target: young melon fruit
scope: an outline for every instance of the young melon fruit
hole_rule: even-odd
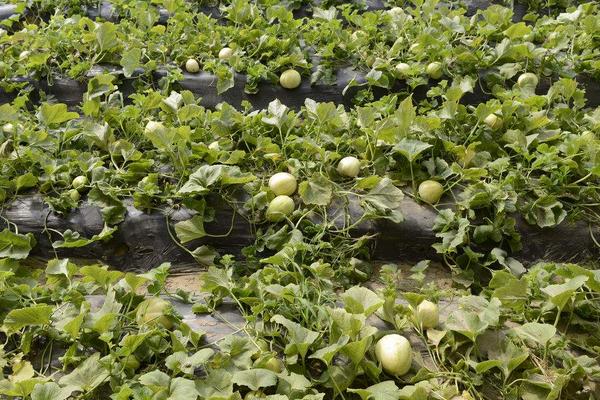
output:
[[[190,73],[197,73],[200,71],[200,67],[198,61],[194,59],[188,59],[186,62],[185,67],[186,71]]]
[[[409,341],[405,337],[398,334],[390,334],[381,338],[377,343],[375,349],[375,354],[378,360],[381,364],[385,372],[391,375],[398,376],[406,374],[410,369],[412,362],[412,348]]]
[[[287,89],[294,89],[300,86],[301,82],[301,76],[299,72],[293,69],[289,69],[285,71],[280,75],[280,82],[281,86]]]
[[[273,222],[278,222],[284,219],[288,216],[291,215],[294,210],[295,206],[293,199],[286,195],[279,195],[272,200],[269,204],[267,208],[266,215],[267,220]]]
[[[441,78],[443,74],[443,67],[441,63],[439,62],[433,62],[429,64],[428,64],[426,68],[426,72],[429,77],[436,80]]]
[[[82,189],[88,184],[88,180],[86,176],[82,175],[75,177],[72,182],[72,187],[77,190],[81,190]]]
[[[338,173],[343,176],[355,178],[359,174],[360,170],[360,162],[357,158],[352,156],[348,156],[341,159],[338,164],[337,169]]]
[[[407,77],[410,73],[410,65],[406,63],[403,62],[396,64],[395,69],[396,71],[401,78],[403,78]]]
[[[229,47],[223,47],[219,52],[218,56],[220,60],[227,60],[231,58],[233,54],[233,49]]]
[[[503,124],[503,120],[495,114],[492,113],[487,116],[484,120],[484,122],[487,126],[493,130],[497,130],[502,128]]]
[[[443,186],[439,182],[431,180],[427,180],[422,182],[419,186],[418,190],[419,196],[424,202],[431,204],[436,204],[440,199],[444,191]]]
[[[271,191],[276,195],[284,195],[288,196],[293,194],[297,188],[297,182],[295,177],[291,174],[284,172],[280,172],[273,175],[269,180],[268,184]]]
[[[428,300],[424,300],[417,306],[415,314],[416,322],[424,329],[429,329],[434,328],[438,325],[439,321],[439,311],[438,306],[434,303]]]

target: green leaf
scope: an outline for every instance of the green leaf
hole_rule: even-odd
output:
[[[164,391],[169,388],[170,384],[170,376],[158,369],[140,376],[138,381],[143,385],[148,387],[154,392]]]
[[[521,339],[534,341],[544,347],[548,341],[554,337],[556,333],[556,328],[552,325],[543,323],[531,322],[516,327],[512,329]]]
[[[403,199],[404,195],[402,191],[393,185],[392,181],[388,178],[382,178],[376,186],[372,189],[363,197],[362,202],[363,206],[375,213],[375,215],[387,218],[397,223],[402,222],[404,218],[399,209]]]
[[[213,185],[220,182],[225,185],[236,184],[244,184],[256,180],[255,176],[249,173],[242,173],[239,167],[235,166],[221,165],[203,165],[190,175],[188,180],[177,193],[180,194],[205,194],[210,192],[209,188]]]
[[[109,270],[107,265],[101,265],[95,264],[93,265],[88,265],[84,266],[79,269],[80,274],[84,277],[84,282],[93,282],[102,286],[107,287],[113,284],[121,278],[123,274],[119,271],[113,270],[114,269]]]
[[[89,318],[86,322],[86,327],[89,327],[96,332],[102,335],[107,333],[114,329],[117,322],[118,315],[122,308],[122,304],[115,300],[115,290],[111,286],[105,295],[103,305],[98,311],[90,313]]]
[[[284,393],[299,392],[304,392],[312,386],[312,382],[303,375],[292,372],[290,372],[289,375],[282,373],[278,375],[280,386],[278,386],[278,391],[283,391],[279,389],[283,386],[285,389]]]
[[[29,307],[16,309],[11,310],[6,316],[3,322],[3,327],[6,332],[15,332],[26,326],[40,326],[49,324],[53,309],[51,306],[42,304]]]
[[[70,386],[84,392],[88,392],[94,389],[104,382],[109,377],[109,373],[99,361],[100,353],[96,353],[91,356],[86,357],[82,363],[77,366],[71,373],[60,378],[59,384],[63,386]]]
[[[165,285],[168,277],[171,266],[171,264],[167,262],[161,264],[157,267],[152,269],[146,273],[138,275],[140,277],[151,281],[147,288],[149,293],[155,295],[161,292]]]
[[[500,301],[493,297],[490,302],[479,296],[470,296],[461,299],[461,308],[452,312],[449,316],[446,322],[446,329],[454,331],[465,336],[473,341],[489,327],[497,325],[499,320],[500,310]]]
[[[269,117],[263,115],[262,122],[272,126],[279,127],[277,128],[281,129],[285,123],[288,119],[287,117],[288,107],[281,103],[280,99],[275,99],[269,103],[268,107]]]
[[[117,28],[112,22],[106,22],[101,24],[96,28],[95,33],[97,43],[101,52],[105,52],[113,49],[118,45],[117,36]]]
[[[332,185],[330,181],[322,175],[318,174],[314,174],[309,180],[301,182],[298,189],[298,192],[304,203],[308,205],[318,205],[325,206],[330,203],[332,194]]]
[[[213,249],[206,245],[202,245],[193,250],[191,254],[198,263],[204,265],[213,265],[215,257],[219,254]]]
[[[204,223],[204,219],[201,215],[196,215],[188,220],[179,222],[175,224],[175,228],[176,234],[179,239],[182,243],[186,243],[206,236],[203,223]]]
[[[179,93],[175,91],[172,91],[169,97],[163,100],[163,104],[167,105],[172,111],[176,113],[179,108],[183,103],[183,96]]]
[[[220,95],[231,88],[235,86],[235,80],[234,78],[235,74],[233,69],[226,66],[222,64],[218,66],[216,71],[213,71],[217,77],[217,94]]]
[[[358,394],[362,400],[399,400],[401,395],[400,389],[396,385],[394,381],[386,381],[370,386],[365,389],[348,389],[348,392]]]
[[[4,257],[14,259],[23,259],[27,258],[31,250],[36,243],[35,239],[32,233],[29,233],[25,235],[14,233],[7,229],[0,232],[0,257]]]
[[[427,400],[429,397],[430,388],[427,381],[423,381],[413,385],[407,385],[402,388],[399,393],[399,400]]]
[[[481,320],[477,314],[471,312],[455,311],[449,315],[446,324],[446,328],[459,333],[474,341],[476,337],[487,329],[488,324]]]
[[[330,366],[332,361],[335,356],[349,341],[349,337],[346,335],[339,338],[337,342],[325,347],[321,348],[308,357],[310,358],[319,359],[328,367]]]
[[[298,355],[303,358],[306,356],[308,349],[315,341],[319,337],[319,333],[309,330],[294,322],[289,320],[281,315],[276,315],[271,318],[271,322],[274,322],[284,326],[288,331],[289,341],[284,352],[289,356]]]
[[[52,248],[76,248],[83,247],[95,242],[108,239],[112,237],[113,233],[117,231],[117,227],[109,227],[105,224],[103,230],[99,233],[93,236],[89,239],[80,237],[80,233],[69,230],[66,230],[63,234],[63,240],[59,240],[52,243]]]
[[[488,355],[491,360],[500,360],[502,364],[498,367],[503,373],[506,379],[511,373],[529,357],[529,351],[525,348],[517,347],[511,340],[504,340],[500,346],[490,350]]]
[[[561,13],[556,18],[557,22],[570,24],[568,23],[573,23],[579,19],[583,12],[583,5],[579,5],[573,12],[569,12]]]
[[[558,226],[566,217],[567,213],[562,203],[553,196],[543,196],[531,204],[525,215],[526,220],[530,223],[534,223],[542,228]]]
[[[138,48],[132,48],[123,52],[120,64],[123,68],[123,70],[125,77],[131,77],[134,71],[142,65],[141,62],[142,51]]]
[[[119,343],[120,348],[118,354],[121,356],[129,356],[150,337],[154,333],[151,331],[147,331],[137,334],[128,334],[124,337],[123,337]]]
[[[117,78],[112,74],[104,73],[95,76],[89,80],[87,87],[87,91],[85,95],[85,99],[93,99],[110,93],[118,87],[112,83]]]
[[[519,22],[511,25],[508,29],[503,32],[509,39],[513,40],[520,39],[527,35],[531,33],[532,28],[524,22]]]
[[[476,364],[474,369],[478,374],[482,374],[493,368],[501,368],[503,364],[504,363],[500,360],[495,359],[491,360],[487,360],[480,362]]]
[[[337,338],[347,334],[352,338],[357,338],[365,326],[366,318],[365,314],[354,314],[350,313],[344,309],[336,307],[337,308],[326,308],[332,320],[332,337]]]
[[[490,289],[495,289],[492,296],[497,298],[502,302],[503,306],[512,308],[519,311],[524,306],[525,302],[528,297],[527,293],[528,289],[528,281],[524,278],[518,279],[510,272],[503,270],[495,271],[492,279],[489,284]]]
[[[61,388],[59,385],[54,382],[48,382],[46,383],[38,383],[34,388],[31,394],[31,400],[66,400],[71,394],[75,389],[72,387],[65,387]]]
[[[394,150],[398,151],[401,154],[411,163],[418,158],[421,153],[428,149],[432,147],[432,145],[415,139],[411,139],[403,138],[394,146]]]
[[[204,364],[213,356],[214,350],[208,348],[206,349],[202,349],[189,357],[186,353],[182,351],[171,354],[165,360],[165,366],[175,373],[183,372],[185,374],[191,375],[194,373],[195,369]]]
[[[368,317],[380,308],[384,304],[384,300],[375,293],[367,288],[360,286],[354,286],[346,291],[341,297],[344,304],[344,308],[349,312],[355,314],[363,314]]]
[[[61,324],[57,324],[57,329],[61,329],[66,333],[73,339],[77,339],[80,334],[80,330],[86,316],[86,313],[82,312],[82,313],[70,319],[60,321]]]
[[[170,388],[170,393],[167,400],[194,400],[198,398],[199,394],[196,388],[194,381],[184,378],[180,377],[176,377],[171,381]]]
[[[206,272],[200,272],[200,285],[201,291],[208,293],[213,293],[219,290],[223,290],[227,293],[235,286],[232,280],[232,273],[230,269],[226,269],[218,268],[215,266],[210,266]]]
[[[79,269],[74,263],[69,262],[69,259],[52,259],[48,261],[47,266],[45,272],[48,275],[63,275],[69,278]]]
[[[173,144],[176,136],[176,132],[174,128],[170,128],[166,127],[161,123],[153,121],[149,121],[144,130],[144,135],[152,144],[156,149],[161,150],[169,150]]]
[[[31,173],[27,173],[17,177],[14,181],[16,190],[18,192],[22,189],[35,187],[38,183],[38,178]]]
[[[115,196],[105,191],[101,190],[97,187],[95,187],[88,193],[88,199],[90,203],[96,205],[101,208],[101,211],[105,222],[109,225],[115,225],[124,220],[124,216],[127,208],[124,206],[122,201]]]
[[[503,266],[509,270],[517,276],[520,276],[526,272],[526,270],[521,262],[511,257],[507,257],[507,252],[499,248],[494,248],[490,253],[490,255],[497,260],[499,264]]]
[[[4,104],[0,105],[0,121],[16,121],[18,118],[18,114],[14,107],[11,105],[7,103],[8,104]]]
[[[400,138],[404,138],[409,135],[411,127],[416,117],[416,110],[413,104],[412,96],[409,96],[401,102],[397,110],[394,114],[394,119],[397,125],[396,132],[396,140]]]
[[[208,375],[205,379],[201,380],[197,386],[197,389],[200,395],[207,399],[231,399],[233,395],[233,384],[231,381],[231,373],[223,369],[209,369]]]
[[[62,123],[79,117],[79,114],[75,112],[69,112],[67,109],[67,105],[61,103],[55,104],[43,103],[40,107],[36,115],[39,121],[47,126],[54,126]]]
[[[351,360],[354,365],[360,364],[362,360],[364,360],[366,354],[373,340],[372,334],[370,334],[361,339],[357,341],[351,342],[347,344],[342,348],[341,352],[347,356]]]
[[[571,299],[576,290],[578,290],[588,279],[588,277],[583,275],[579,275],[562,284],[549,285],[541,289],[544,293],[550,297],[550,301],[560,310],[562,310],[566,304],[569,299]]]
[[[238,385],[244,386],[252,390],[258,390],[262,388],[273,386],[277,385],[277,375],[271,371],[266,369],[249,369],[251,370],[239,371],[233,374],[232,382]]]

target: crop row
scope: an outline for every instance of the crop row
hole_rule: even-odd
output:
[[[183,12],[175,14],[166,25],[156,25],[157,17],[147,10],[137,10],[141,15],[130,20],[98,23],[84,17],[55,15],[46,23],[26,25],[23,29],[0,36],[4,56],[0,64],[4,92],[25,86],[22,82],[43,82],[38,86],[45,87],[58,83],[51,93],[60,95],[63,79],[85,81],[98,63],[110,70],[120,69],[126,79],[136,76],[155,82],[157,87],[168,90],[175,82],[212,98],[206,105],[230,100],[237,104],[255,98],[262,107],[276,96],[291,97],[293,105],[301,104],[306,95],[273,88],[284,70],[294,69],[303,75],[300,92],[329,93],[336,97],[322,97],[347,104],[358,94],[358,102],[374,98],[371,89],[364,92],[356,89],[371,88],[385,91],[412,90],[426,92],[428,83],[444,80],[459,80],[466,76],[483,81],[476,86],[489,95],[512,83],[519,73],[529,71],[550,82],[562,77],[580,76],[580,80],[590,82],[592,93],[598,68],[598,7],[592,3],[582,5],[572,12],[553,17],[542,17],[533,25],[511,23],[512,11],[497,5],[478,12],[479,18],[468,18],[457,11],[443,8],[430,13],[398,8],[365,13],[339,10],[307,21],[294,18],[291,12],[282,7],[272,6],[263,10],[245,2],[245,13],[252,16],[252,24],[241,11],[226,24],[200,13]],[[201,74],[184,74],[186,61],[192,59],[198,64]],[[342,96],[343,88],[353,89],[351,96]],[[252,95],[266,90],[265,100]],[[229,49],[226,57],[218,57],[224,48]],[[74,87],[76,83],[66,82],[67,87]]]
[[[455,257],[465,251],[481,263],[501,262],[498,253],[522,249],[521,236],[527,225],[545,229],[584,220],[582,257],[597,251],[586,225],[597,222],[599,160],[597,132],[600,127],[598,111],[587,109],[583,93],[572,79],[563,79],[553,84],[544,95],[535,95],[530,76],[523,75],[514,89],[505,91],[502,102],[495,98],[471,107],[460,103],[472,83],[466,80],[455,84],[438,96],[443,102],[430,97],[416,106],[412,97],[386,96],[379,101],[347,111],[341,106],[307,100],[298,113],[275,100],[263,111],[238,111],[226,103],[212,111],[201,106],[189,90],[164,96],[153,90],[131,95],[132,104],[126,106],[111,74],[92,77],[79,112],[68,111],[65,104],[43,103],[32,112],[24,108],[23,97],[0,108],[3,131],[0,137],[3,153],[0,188],[7,201],[32,191],[42,193],[45,204],[58,213],[67,213],[80,206],[79,188],[91,204],[100,207],[104,222],[110,227],[125,220],[128,198],[138,210],[152,210],[168,205],[184,206],[196,211],[174,232],[183,243],[208,236],[203,223],[213,221],[215,207],[225,201],[237,211],[229,214],[247,220],[249,225],[232,222],[242,237],[259,240],[241,252],[251,260],[253,253],[265,250],[260,241],[287,227],[268,218],[268,206],[275,196],[264,182],[276,172],[290,171],[299,182],[298,191],[284,211],[291,222],[297,220],[296,229],[317,230],[362,255],[374,230],[364,229],[363,246],[354,245],[350,233],[361,222],[373,220],[400,222],[421,212],[402,208],[404,196],[435,204],[437,200],[416,189],[425,181],[438,181],[443,205],[421,231],[435,231],[427,240],[441,257]],[[85,228],[84,236],[96,235],[94,240],[81,242],[70,233],[61,241],[88,244],[109,238],[115,231],[92,232]],[[347,156],[355,157],[359,168],[348,177],[340,173],[339,160]],[[350,203],[361,205],[355,221],[345,220]],[[211,233],[221,238],[230,222],[221,217],[219,231]],[[551,251],[549,247],[531,250],[532,255]],[[329,206],[342,210],[337,217],[330,215]],[[162,213],[150,218],[156,228]],[[386,227],[382,231],[392,234],[394,228]],[[539,243],[527,238],[528,245]],[[409,224],[398,229],[411,229]]]

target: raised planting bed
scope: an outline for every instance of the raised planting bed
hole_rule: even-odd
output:
[[[411,93],[416,101],[424,100],[429,90],[433,85],[420,85],[412,91],[403,81],[396,81],[392,89],[387,89],[369,85],[365,74],[349,68],[344,68],[337,71],[337,79],[335,85],[321,84],[311,84],[308,77],[304,77],[301,84],[298,88],[290,90],[269,82],[261,82],[258,86],[258,93],[250,94],[245,92],[246,75],[234,73],[234,86],[220,94],[217,88],[218,79],[215,75],[205,72],[197,74],[183,73],[184,78],[177,83],[178,89],[189,90],[202,100],[200,104],[208,108],[213,108],[218,104],[225,102],[239,109],[243,101],[248,101],[256,109],[265,109],[272,100],[279,99],[292,109],[300,109],[308,98],[320,102],[331,102],[349,107],[355,104],[355,97],[359,90],[370,87],[375,101],[388,94],[402,92]],[[73,79],[55,78],[51,84],[44,80],[37,82],[23,78],[20,83],[30,82],[35,91],[41,91],[54,97],[57,101],[74,107],[80,105],[87,90],[87,80],[81,81]],[[600,106],[600,81],[585,75],[579,75],[576,79],[581,88],[585,90],[586,106],[593,107]],[[493,94],[481,87],[486,84],[481,82],[474,87],[473,92],[466,93],[461,100],[462,104],[476,105],[494,98]],[[135,93],[136,78],[125,78],[117,72],[121,77],[119,87],[125,98],[130,94]],[[0,90],[0,104],[9,103],[18,95],[18,91],[8,92]],[[551,79],[543,79],[536,90],[536,94],[546,94],[552,83]],[[153,82],[156,82],[167,74],[159,71],[154,74]],[[360,84],[344,90],[351,81]],[[40,96],[33,95],[33,101]]]
[[[96,6],[84,6],[84,13],[91,18],[99,18],[108,21],[116,22],[125,16],[120,15],[110,0],[103,0]],[[472,16],[479,10],[484,9],[494,4],[498,4],[507,6],[506,2],[502,0],[463,0],[457,6],[456,2],[449,4],[440,1],[440,6],[447,6],[456,7],[460,6],[466,8],[466,16]],[[382,0],[357,0],[356,5],[357,9],[363,12],[389,9],[391,6]],[[322,0],[316,0],[310,4],[301,4],[293,9],[295,18],[313,17],[313,8],[326,6]],[[202,6],[195,6],[197,11],[215,18],[221,18],[222,16],[219,5],[204,5]],[[7,5],[0,5],[0,20],[6,19],[18,14],[18,9],[16,5],[9,4]],[[515,21],[520,21],[527,11],[527,5],[518,2],[513,5],[515,11],[514,15]],[[159,23],[164,24],[170,16],[168,11],[164,8],[158,5],[157,9],[159,13]]]
[[[239,109],[244,101],[248,102],[256,109],[265,109],[274,99],[279,99],[289,107],[298,110],[305,104],[306,98],[321,102],[331,102],[349,107],[356,103],[356,96],[361,89],[369,88],[372,92],[373,99],[376,100],[388,94],[399,93],[411,93],[416,102],[426,99],[428,91],[440,81],[433,80],[427,85],[421,85],[411,90],[404,80],[396,80],[390,89],[370,85],[365,73],[346,67],[337,70],[335,84],[311,84],[309,77],[304,76],[299,87],[295,89],[285,89],[280,85],[265,81],[259,82],[257,94],[249,94],[244,91],[247,80],[245,74],[234,73],[234,86],[219,94],[218,85],[218,77],[210,73],[202,72],[195,74],[183,72],[183,79],[177,82],[173,88],[177,90],[189,90],[202,100],[200,104],[208,108],[214,108],[219,104],[225,102]],[[136,88],[141,84],[146,85],[149,80],[156,88],[161,80],[169,74],[164,70],[155,71],[150,78],[140,70],[136,71],[131,78],[124,77],[122,69],[111,66],[96,66],[90,70],[84,80],[79,80],[57,77],[52,79],[51,84],[45,79],[38,81],[32,78],[22,78],[14,82],[33,89],[32,100],[38,99],[40,91],[52,96],[56,101],[74,107],[80,105],[87,88],[89,79],[106,72],[116,76],[119,87],[127,103],[129,95],[136,92]],[[466,93],[461,99],[461,104],[476,105],[494,98],[493,93],[486,86],[485,79],[489,72],[482,72],[472,91]],[[586,105],[590,107],[600,106],[600,81],[587,75],[578,75],[576,79],[579,85],[585,92]],[[546,94],[555,80],[546,77],[541,80],[535,92],[540,95]],[[18,94],[18,89],[8,92],[0,89],[0,104],[11,102]],[[315,63],[313,71],[318,69]],[[440,79],[451,79],[444,77]]]
[[[37,243],[31,254],[43,257],[59,256],[101,260],[122,270],[147,270],[163,262],[191,265],[195,259],[175,239],[174,224],[191,219],[196,212],[182,208],[145,213],[135,208],[128,202],[125,218],[111,238],[105,241],[99,240],[84,247],[70,248],[54,248],[51,243],[61,238],[51,230],[62,232],[69,230],[80,233],[81,237],[90,238],[103,230],[104,224],[100,208],[84,202],[77,210],[63,216],[52,212],[39,196],[22,196],[5,207],[0,215],[15,225],[20,233],[34,233]],[[441,260],[431,246],[439,241],[433,229],[436,213],[431,207],[419,204],[406,197],[398,210],[406,219],[400,223],[383,220],[363,222],[351,231],[353,237],[372,236],[372,259],[394,261],[417,261],[424,258]],[[566,221],[554,228],[541,228],[531,225],[517,216],[517,230],[522,236],[522,250],[512,255],[520,260],[529,263],[542,259],[552,261],[581,261],[599,259],[600,248],[593,238],[600,238],[600,227],[581,222],[572,223]],[[243,214],[233,209],[217,198],[210,202],[216,209],[214,221],[206,225],[206,233],[220,237],[208,237],[188,243],[190,251],[199,246],[209,245],[220,253],[240,256],[244,247],[252,244],[256,240],[250,225]],[[350,198],[348,210],[353,220],[357,220],[364,211],[356,198]],[[345,213],[332,205],[329,210],[330,220],[341,224]]]

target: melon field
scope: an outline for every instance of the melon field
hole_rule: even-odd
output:
[[[600,1],[551,0],[0,0],[0,399],[72,400],[600,400]]]

